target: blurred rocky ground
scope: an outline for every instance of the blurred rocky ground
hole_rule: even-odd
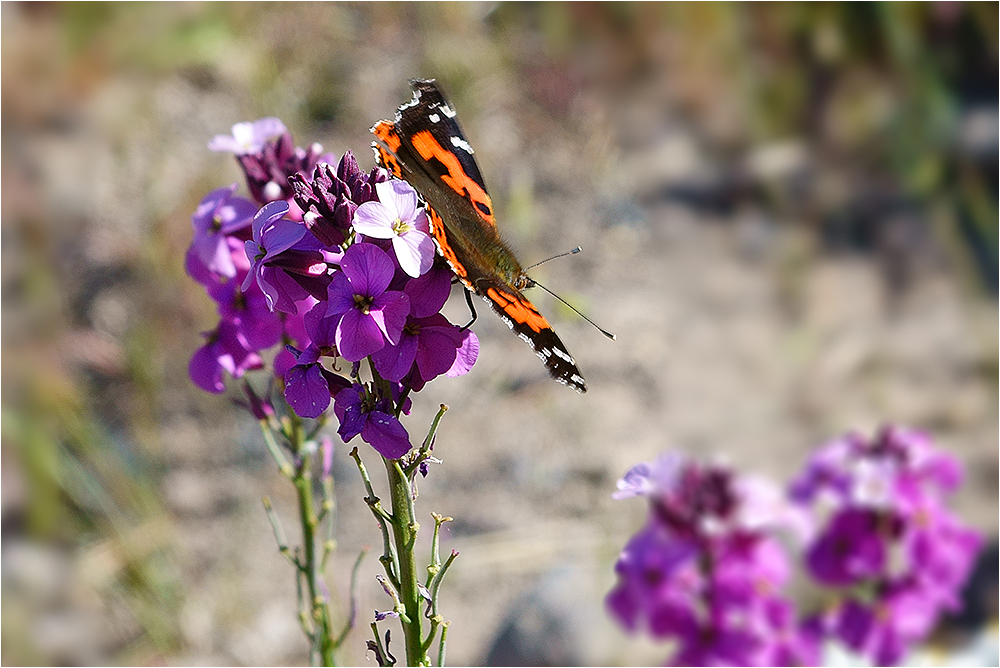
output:
[[[530,350],[487,313],[476,324],[483,350],[472,374],[433,383],[415,398],[409,433],[422,434],[440,403],[449,404],[434,452],[444,460],[421,485],[418,509],[427,528],[432,510],[455,517],[442,542],[461,553],[444,586],[443,613],[452,620],[447,654],[452,663],[616,664],[660,662],[665,649],[624,635],[601,611],[617,553],[645,515],[641,502],[611,501],[615,481],[632,465],[671,447],[786,481],[814,446],[845,431],[898,422],[926,429],[965,464],[968,478],[955,502],[962,516],[990,536],[997,536],[997,5],[846,6],[470,5],[36,5],[5,3],[2,8],[3,572],[3,663],[297,664],[309,659],[297,621],[292,571],[277,551],[259,498],[270,495],[293,538],[295,496],[268,458],[255,423],[223,398],[200,394],[186,378],[187,360],[215,319],[210,303],[182,272],[192,210],[206,191],[241,179],[233,159],[207,152],[206,141],[239,121],[279,115],[302,146],[314,141],[371,165],[368,127],[409,98],[408,77],[437,77],[451,96],[494,198],[504,232],[527,264],[580,244],[585,253],[537,267],[532,275],[619,335],[612,343],[542,292],[533,295],[578,361],[591,390],[583,397],[551,382]],[[346,575],[361,548],[379,544],[346,446],[335,458],[339,526],[330,589],[346,602]],[[343,661],[361,664],[370,610],[387,608],[371,555],[361,570],[360,623]],[[466,306],[456,291],[446,313],[462,322]]]

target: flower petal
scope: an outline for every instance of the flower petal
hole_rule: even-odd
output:
[[[375,200],[361,204],[355,211],[352,224],[357,232],[368,237],[384,239],[392,238],[396,234],[392,228],[395,217],[386,205]]]
[[[379,373],[383,378],[395,382],[401,381],[411,369],[418,350],[418,338],[403,332],[397,345],[387,345],[380,350],[372,354],[372,358]]]
[[[431,316],[439,312],[443,307],[451,292],[451,279],[452,273],[444,267],[432,268],[421,276],[412,280],[407,281],[403,290],[410,300],[411,317],[422,318]]]
[[[345,359],[352,362],[358,361],[382,348],[385,344],[383,333],[372,317],[364,315],[356,309],[352,309],[345,312],[337,327],[336,338],[336,343],[339,354]]]
[[[350,281],[353,289],[353,293],[370,297],[375,297],[383,293],[387,288],[392,279],[394,272],[393,262],[387,254],[375,245],[368,243],[358,243],[351,246],[345,253],[341,263],[341,269]]]
[[[479,343],[477,335],[471,330],[464,330],[462,346],[457,350],[455,360],[451,367],[445,374],[448,377],[456,377],[468,373],[478,358],[479,350]]]
[[[412,230],[404,234],[393,238],[392,242],[394,251],[401,267],[409,276],[416,278],[427,272],[433,264],[436,248],[432,239],[426,234],[417,230]]]
[[[398,217],[401,221],[412,222],[416,214],[417,202],[417,193],[407,182],[395,179],[375,185],[379,200],[393,213],[393,218]]]
[[[329,386],[318,363],[307,365],[296,365],[289,370],[285,377],[286,384],[285,399],[299,417],[315,418],[322,414],[329,405],[331,399]]]
[[[411,448],[408,434],[403,426],[397,418],[381,411],[372,411],[361,431],[362,438],[376,449],[380,454],[388,459],[398,459],[408,452]]]
[[[409,312],[409,299],[404,293],[396,291],[388,291],[375,298],[369,309],[369,314],[391,343],[396,344],[399,340]]]

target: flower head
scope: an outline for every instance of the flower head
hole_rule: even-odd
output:
[[[373,397],[359,384],[339,391],[334,400],[334,410],[340,422],[339,434],[345,443],[359,435],[382,455],[389,459],[399,459],[411,449],[408,434],[398,419],[393,414],[390,399]]]
[[[336,258],[323,250],[319,243],[302,224],[284,218],[289,206],[284,202],[272,202],[261,208],[254,218],[253,229],[253,238],[245,243],[246,254],[252,264],[251,269],[243,283],[244,292],[255,279],[265,295],[270,309],[293,313],[297,312],[296,302],[311,294],[318,298],[325,295],[329,283],[328,266]]]
[[[386,253],[372,244],[358,243],[348,248],[341,261],[341,271],[335,273],[329,286],[327,315],[336,319],[335,343],[339,354],[348,361],[358,361],[379,350],[388,342],[394,345],[398,343],[410,309],[408,297],[403,292],[387,290],[392,279],[394,268],[392,261]]]
[[[268,117],[252,122],[241,122],[232,126],[232,133],[228,135],[217,135],[208,144],[209,149],[216,152],[230,152],[237,156],[261,153],[268,141],[272,141],[286,133],[287,129],[279,119],[272,117]]]
[[[435,254],[435,245],[429,234],[429,222],[426,212],[418,206],[417,192],[405,181],[395,180],[379,183],[375,187],[379,200],[367,202],[359,206],[354,215],[354,227],[357,232],[368,237],[392,240],[393,249],[401,267],[407,275],[415,278],[427,272],[432,266]]]
[[[245,230],[249,232],[250,226],[257,208],[250,200],[232,196],[236,188],[235,184],[226,188],[221,188],[211,192],[202,200],[192,218],[194,233],[191,249],[207,270],[216,275],[232,279],[236,274],[236,269],[228,241],[229,237]]]

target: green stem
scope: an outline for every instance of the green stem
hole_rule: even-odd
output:
[[[319,519],[315,511],[310,465],[312,458],[305,450],[305,439],[301,420],[292,414],[287,434],[292,447],[298,456],[298,462],[292,479],[297,491],[300,521],[303,535],[303,553],[300,568],[305,576],[309,597],[309,607],[315,629],[312,636],[314,654],[318,653],[323,666],[335,666],[334,646],[329,605],[320,587],[320,574],[316,534],[319,523]]]
[[[421,633],[420,595],[418,589],[418,578],[414,548],[419,527],[414,515],[409,479],[403,471],[398,460],[385,459],[385,464],[388,476],[392,506],[392,520],[393,534],[399,566],[398,577],[398,592],[409,622],[402,622],[407,662],[409,666],[427,665],[428,661],[423,646]]]

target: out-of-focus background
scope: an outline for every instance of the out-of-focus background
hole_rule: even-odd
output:
[[[427,528],[431,510],[456,517],[443,543],[462,552],[444,589],[443,614],[452,620],[448,659],[456,663],[659,663],[666,649],[624,635],[601,611],[617,552],[643,520],[643,502],[610,501],[615,480],[630,466],[672,447],[786,481],[816,444],[853,428],[870,432],[887,420],[923,428],[963,461],[969,476],[955,503],[962,517],[994,539],[998,529],[997,291],[998,17],[997,4],[786,5],[472,4],[2,4],[2,659],[5,664],[279,664],[307,662],[307,649],[297,624],[292,570],[277,551],[259,497],[270,495],[294,538],[294,494],[268,458],[255,422],[223,397],[202,394],[187,379],[187,360],[216,321],[212,304],[182,269],[194,207],[208,190],[242,180],[233,157],[207,152],[206,141],[240,121],[278,115],[303,147],[316,140],[338,155],[350,148],[370,168],[369,126],[410,98],[407,78],[436,76],[452,99],[494,198],[504,232],[527,265],[580,243],[586,252],[536,268],[533,275],[619,335],[612,343],[543,293],[533,294],[579,362],[591,389],[584,397],[551,382],[530,350],[488,313],[476,325],[483,347],[474,371],[461,379],[438,379],[416,398],[409,432],[422,433],[440,402],[450,404],[435,449],[444,462],[421,484],[418,509]],[[346,601],[346,573],[361,546],[379,544],[345,446],[336,452],[340,547],[331,570],[334,596]],[[373,555],[361,570],[360,623],[343,661],[362,664],[370,610],[387,608]],[[466,308],[456,292],[446,311],[461,322]]]

